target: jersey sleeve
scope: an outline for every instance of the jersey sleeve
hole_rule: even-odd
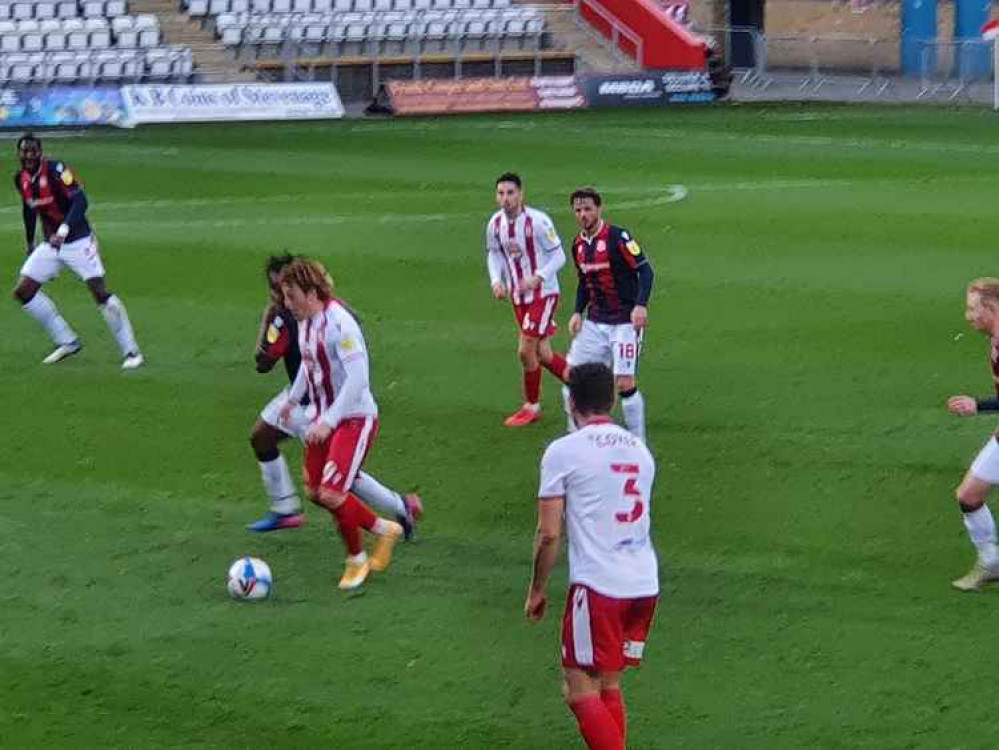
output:
[[[648,259],[640,245],[632,236],[629,231],[621,228],[618,239],[617,248],[624,260],[630,268],[635,269],[648,263]]]
[[[491,284],[504,283],[506,275],[505,264],[503,256],[503,252],[494,229],[494,220],[490,220],[486,225],[486,250],[487,268],[489,275]]]
[[[565,452],[562,445],[557,441],[549,446],[543,456],[541,463],[540,480],[538,494],[539,498],[563,497],[566,495],[569,472],[569,466],[565,456]]]
[[[285,356],[291,346],[291,339],[289,329],[280,315],[274,315],[266,325],[262,339],[259,343],[259,351],[270,360],[278,360]]]
[[[339,389],[333,402],[320,417],[330,428],[335,428],[343,419],[346,411],[360,396],[369,385],[369,371],[366,347],[359,325],[348,313],[342,312],[336,315],[337,326],[329,326],[327,337],[327,345],[329,349],[334,350],[343,367],[346,377]]]
[[[549,216],[538,213],[539,222],[538,231],[536,231],[535,236],[542,251],[548,253],[552,253],[562,248],[562,243],[553,222]]]

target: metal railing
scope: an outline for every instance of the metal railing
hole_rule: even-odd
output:
[[[574,0],[575,15],[577,24],[591,35],[595,35],[604,40],[608,39],[597,29],[585,20],[584,9],[596,16],[609,27],[609,39],[612,44],[615,53],[641,65],[643,60],[643,40],[639,35],[621,22],[597,0]],[[622,38],[635,50],[634,59],[625,51],[621,44]]]

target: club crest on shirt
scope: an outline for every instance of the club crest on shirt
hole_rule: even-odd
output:
[[[48,180],[46,176],[42,175],[39,179],[39,187],[43,189],[47,188],[48,184]]]
[[[635,240],[630,240],[626,243],[626,247],[630,253],[634,256],[638,256],[641,252],[641,248]]]
[[[606,242],[603,240],[598,240],[596,247],[596,252],[601,253],[606,252]]]
[[[341,348],[346,352],[350,352],[356,350],[356,342],[352,339],[348,338],[341,341]]]
[[[273,344],[277,342],[280,336],[280,330],[278,324],[275,322],[273,322],[269,325],[266,336],[268,344]]]
[[[553,226],[549,225],[546,232],[546,238],[550,244],[555,245],[558,241],[557,234]]]
[[[515,241],[511,241],[508,246],[508,252],[511,258],[519,258],[522,254],[522,250],[519,244]]]
[[[67,186],[69,186],[73,184],[75,178],[71,170],[67,169],[62,172],[61,179],[63,183]]]

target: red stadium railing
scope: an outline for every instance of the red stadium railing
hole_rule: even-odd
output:
[[[623,52],[644,68],[653,69],[688,70],[703,70],[705,66],[705,43],[674,20],[653,0],[574,0],[578,15],[605,37],[609,39]]]

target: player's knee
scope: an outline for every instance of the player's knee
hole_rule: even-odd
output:
[[[13,299],[21,305],[26,305],[33,299],[37,291],[38,286],[31,284],[19,283],[14,289],[12,293]]]
[[[616,385],[618,393],[621,398],[627,398],[634,395],[637,390],[637,385],[634,377],[628,376],[624,376],[616,378]]]
[[[341,492],[336,491],[323,488],[320,488],[318,495],[318,503],[332,511],[337,509],[346,499],[346,494]]]
[[[955,497],[962,511],[966,513],[973,512],[979,508],[985,503],[987,496],[987,491],[983,492],[979,487],[962,483],[955,491]]]
[[[269,431],[258,423],[251,432],[249,439],[251,445],[259,461],[266,462],[271,461],[279,457],[279,453],[277,443],[273,438]]]

